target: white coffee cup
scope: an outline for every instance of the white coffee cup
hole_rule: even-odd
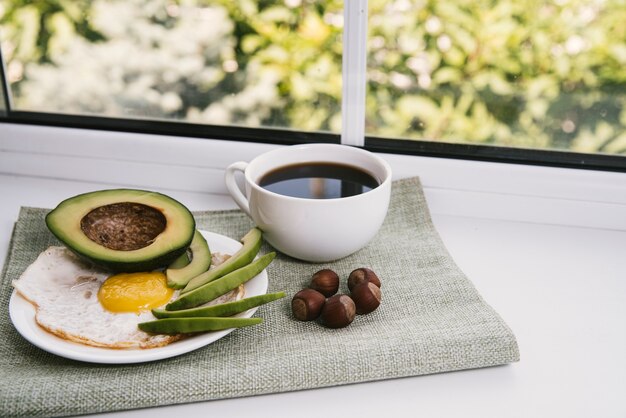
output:
[[[249,162],[237,162],[230,165],[225,172],[226,187],[237,204],[256,224],[264,233],[264,238],[279,251],[299,259],[314,262],[325,262],[339,259],[349,255],[364,247],[376,234],[384,221],[390,200],[392,173],[388,163],[372,153],[356,147],[334,144],[307,144],[279,148],[260,155]],[[293,197],[272,192],[260,186],[259,182],[265,174],[278,168],[302,163],[331,163],[353,166],[372,175],[380,185],[370,190],[353,196],[325,199]],[[243,172],[245,192],[237,185],[236,176],[237,172]]]

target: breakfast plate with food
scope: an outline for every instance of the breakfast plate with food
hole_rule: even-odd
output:
[[[261,231],[253,227],[239,242],[223,235],[195,229],[195,221],[186,208],[169,197],[151,192],[124,189],[89,193],[65,200],[46,217],[46,225],[65,246],[50,246],[38,256],[13,283],[14,289],[9,306],[10,317],[17,331],[27,340],[41,349],[63,357],[86,362],[117,364],[146,362],[172,357],[198,349],[222,338],[237,328],[259,324],[263,320],[253,316],[259,306],[285,296],[282,292],[267,294],[268,276],[266,269],[276,254],[258,255],[262,239]]]

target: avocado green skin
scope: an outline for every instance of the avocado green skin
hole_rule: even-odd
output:
[[[187,252],[188,251],[186,251],[169,265],[168,268],[177,269],[183,268],[183,267],[187,266],[190,262],[191,261]]]
[[[123,262],[119,262],[108,260],[101,260],[94,257],[83,254],[75,248],[71,248],[69,245],[62,241],[65,246],[82,259],[113,273],[121,273],[144,272],[152,271],[161,268],[170,264],[179,257],[186,251],[186,248],[182,248],[163,255],[159,257],[155,257],[141,262],[135,262],[131,263]]]
[[[207,271],[191,279],[180,293],[186,293],[214,280],[240,268],[252,262],[260,250],[262,243],[262,233],[260,229],[256,228],[252,228],[241,240],[243,246],[227,260],[215,268]]]
[[[86,193],[74,196],[63,201],[54,209],[46,215],[45,220],[47,227],[56,238],[75,254],[87,261],[106,270],[114,272],[134,272],[149,271],[164,267],[170,264],[184,253],[192,241],[195,229],[195,220],[192,214],[184,205],[168,196],[155,192],[131,189],[111,189]],[[153,199],[160,205],[171,204],[179,211],[184,214],[189,228],[188,239],[180,240],[175,246],[171,246],[165,250],[161,249],[145,256],[141,259],[129,260],[120,259],[117,255],[125,252],[112,250],[100,245],[97,251],[87,251],[71,241],[64,230],[64,226],[73,222],[80,222],[80,219],[73,219],[69,216],[60,223],[59,219],[68,206],[79,206],[81,201],[86,201],[95,196],[105,196],[105,200],[99,206],[127,201],[129,199],[116,199],[116,193],[123,194],[132,193]],[[147,205],[151,202],[140,202]]]
[[[155,317],[160,319],[165,318],[205,317],[226,317],[231,316],[279,299],[285,297],[285,292],[275,292],[246,298],[236,301],[215,305],[175,311],[169,311],[162,309],[153,309],[152,312]]]
[[[166,271],[167,283],[168,287],[179,289],[185,287],[191,279],[203,273],[209,269],[212,261],[210,248],[206,240],[199,231],[196,230],[189,248],[192,254],[192,259],[187,265],[181,268],[175,268],[170,265]]]
[[[191,333],[215,331],[233,328],[239,328],[258,324],[262,322],[262,318],[217,318],[211,317],[199,318],[196,317],[192,318],[170,318],[140,323],[138,325],[139,329],[145,332],[164,334],[172,334]]]
[[[193,290],[182,295],[176,300],[166,305],[166,310],[171,311],[192,308],[208,302],[236,288],[240,285],[248,281],[263,271],[277,255],[274,251],[259,258],[251,263],[220,278]]]

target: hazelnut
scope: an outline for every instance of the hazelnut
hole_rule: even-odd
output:
[[[322,310],[321,317],[323,324],[330,328],[340,328],[348,326],[355,319],[356,307],[354,301],[348,296],[344,294],[341,294],[330,297],[326,302]]]
[[[381,301],[381,290],[372,282],[362,282],[353,288],[351,295],[356,307],[356,314],[367,314],[377,309]]]
[[[292,311],[295,318],[301,321],[308,321],[318,318],[325,303],[325,296],[313,289],[304,289],[295,294],[292,300],[291,307],[292,305]]]
[[[337,274],[332,270],[328,269],[324,269],[315,273],[312,277],[310,288],[316,290],[324,295],[324,296],[329,297],[333,295],[338,291],[339,285],[339,278]]]
[[[371,269],[365,268],[359,268],[352,271],[349,276],[348,281],[348,288],[352,291],[355,286],[363,282],[370,282],[374,284],[378,287],[381,288],[381,283],[378,277]]]

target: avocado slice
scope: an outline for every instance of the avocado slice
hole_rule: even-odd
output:
[[[192,255],[190,263],[181,268],[176,268],[176,263],[180,263],[179,258],[166,270],[167,284],[170,288],[178,289],[182,288],[193,278],[207,271],[211,264],[211,253],[207,242],[200,232],[196,231],[191,242],[189,249]]]
[[[182,295],[177,299],[167,304],[165,310],[179,310],[196,307],[211,301],[220,296],[225,294],[252,279],[262,272],[272,261],[276,255],[275,251],[262,256],[245,266],[204,285]]]
[[[197,317],[226,317],[235,315],[246,311],[252,308],[260,306],[284,297],[286,296],[284,292],[278,292],[254,296],[235,301],[228,302],[219,304],[175,311],[168,311],[162,308],[152,309],[153,314],[157,319],[170,318]]]
[[[231,318],[215,317],[201,317],[199,318],[169,318],[139,323],[138,328],[144,332],[166,334],[194,333],[215,331],[233,328],[238,328],[255,325],[263,322],[262,318],[253,317],[251,318],[241,318],[235,317]]]
[[[191,260],[189,256],[189,251],[185,251],[185,252],[171,263],[168,267],[168,269],[178,269],[182,268],[186,266],[190,263]]]
[[[167,266],[184,253],[191,243],[195,230],[195,221],[192,214],[185,206],[168,196],[159,193],[142,190],[128,189],[113,189],[91,192],[75,196],[63,201],[46,216],[46,226],[61,242],[78,255],[101,267],[116,272],[127,272],[148,271]]]
[[[180,293],[186,293],[216,279],[221,277],[250,263],[259,252],[262,242],[262,233],[260,229],[256,228],[252,228],[241,240],[243,246],[227,260],[215,268],[207,271],[191,279]]]

